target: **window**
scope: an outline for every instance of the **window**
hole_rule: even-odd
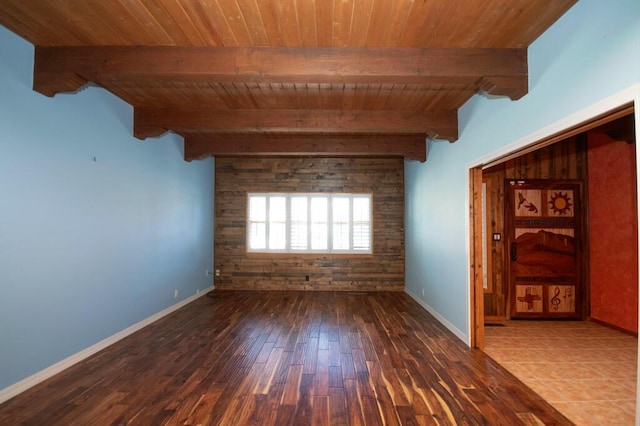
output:
[[[371,253],[372,242],[371,195],[367,194],[293,194],[271,193],[249,193],[248,198],[247,229],[247,246],[249,252],[321,253],[325,252],[344,253]]]

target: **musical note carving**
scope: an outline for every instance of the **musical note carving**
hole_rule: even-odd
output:
[[[560,298],[559,296],[561,292],[559,288],[559,287],[556,286],[554,291],[554,295],[551,300],[551,304],[553,305],[553,309],[557,311],[561,302]]]

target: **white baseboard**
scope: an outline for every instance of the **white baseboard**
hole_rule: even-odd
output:
[[[405,293],[415,300],[419,305],[432,315],[450,331],[457,337],[469,346],[470,344],[468,336],[456,327],[425,302],[416,295],[406,288],[405,289]]]
[[[141,321],[109,337],[38,372],[4,389],[0,390],[0,403],[4,402],[66,369],[117,342],[150,324],[175,311],[205,295],[216,287],[211,286]]]

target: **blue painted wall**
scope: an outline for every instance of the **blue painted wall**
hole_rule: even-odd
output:
[[[132,107],[99,88],[89,87],[74,95],[63,94],[48,98],[32,91],[33,46],[0,26],[0,390],[96,343],[210,286],[213,279],[205,277],[205,269],[213,270],[213,221],[214,163],[212,159],[189,163],[182,161],[182,139],[172,135],[142,142],[132,137]],[[179,289],[179,298],[174,298],[174,289]]]
[[[517,101],[476,96],[464,105],[459,112],[460,139],[453,144],[438,141],[431,143],[427,163],[407,162],[405,168],[406,203],[406,290],[417,296],[461,335],[469,337],[469,296],[468,245],[466,241],[468,210],[466,199],[468,192],[468,164],[537,130],[550,125],[584,108],[640,82],[640,0],[581,0],[529,47],[529,65],[530,85],[529,94]]]

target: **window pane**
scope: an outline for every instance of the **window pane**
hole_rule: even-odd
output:
[[[276,250],[282,250],[286,248],[286,227],[285,223],[271,223],[269,229],[269,249]]]
[[[353,197],[353,250],[369,250],[370,248],[371,231],[370,220],[370,199],[362,197],[363,198]]]
[[[253,250],[260,249],[266,249],[266,196],[250,196],[249,201],[248,215],[249,217],[249,236],[248,240],[249,248]]]
[[[370,199],[362,197],[353,197],[353,215],[354,221],[369,221],[370,217]]]
[[[280,196],[271,196],[269,200],[269,218],[270,222],[286,222],[286,197]]]
[[[282,196],[272,196],[269,200],[269,249],[280,250],[286,248],[286,198]]]
[[[251,223],[250,227],[249,248],[253,250],[260,249],[266,249],[266,223]]]
[[[332,236],[333,240],[333,249],[340,250],[349,250],[349,223],[350,219],[349,200],[348,198],[340,197],[334,197],[332,200],[333,226],[333,232]]]
[[[308,197],[291,197],[291,235],[290,248],[296,250],[304,250],[308,248]]]
[[[266,219],[266,197],[262,196],[251,196],[249,199],[249,220],[253,222],[258,221],[264,222]]]
[[[370,227],[368,223],[362,223],[354,222],[353,231],[353,248],[359,250],[370,250]]]
[[[311,249],[316,250],[326,250],[328,247],[328,197],[311,197]]]

